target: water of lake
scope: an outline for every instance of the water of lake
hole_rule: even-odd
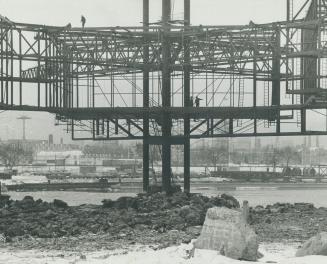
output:
[[[285,190],[262,190],[250,189],[246,190],[226,191],[225,193],[232,195],[240,201],[247,200],[251,206],[272,204],[277,202],[290,203],[303,202],[312,203],[317,207],[327,207],[327,189]],[[37,192],[8,192],[12,199],[22,199],[25,195],[30,195],[34,197],[34,199],[40,199],[47,201],[53,201],[53,199],[60,199],[66,201],[69,205],[92,204],[101,204],[102,199],[110,199],[114,200],[122,196],[135,196],[137,192],[115,193],[83,192],[62,191],[41,191]],[[213,196],[224,193],[224,191],[216,191],[215,188],[193,188],[191,192],[201,193],[208,196]]]

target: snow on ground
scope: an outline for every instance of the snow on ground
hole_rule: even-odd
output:
[[[27,173],[23,174],[21,174],[12,176],[12,179],[2,180],[1,181],[2,184],[7,185],[12,185],[26,183],[44,183],[48,182],[46,177],[44,176],[31,175]]]
[[[217,252],[204,250],[196,250],[194,258],[186,259],[187,251],[192,247],[189,245],[183,245],[176,247],[171,247],[160,250],[155,250],[143,247],[135,247],[128,252],[125,250],[90,252],[84,254],[80,252],[38,251],[32,250],[16,250],[0,249],[0,263],[13,264],[23,263],[26,264],[48,264],[53,263],[62,264],[83,263],[106,264],[165,264],[169,263],[176,264],[202,264],[206,263],[233,264],[273,263],[282,264],[323,264],[327,263],[327,256],[310,256],[299,258],[294,257],[298,245],[268,244],[260,245],[260,250],[265,256],[257,262],[247,262],[234,260],[218,255]]]

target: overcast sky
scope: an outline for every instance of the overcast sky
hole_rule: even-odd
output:
[[[63,26],[71,23],[73,27],[80,26],[80,16],[83,14],[86,18],[86,26],[140,26],[142,19],[142,0],[0,0],[1,9],[0,14],[7,17],[11,20],[17,22]],[[191,0],[191,23],[194,25],[216,25],[239,24],[248,24],[251,19],[256,23],[262,23],[282,20],[286,20],[286,0]],[[64,136],[67,140],[70,137],[64,133],[61,128],[54,127],[54,117],[47,114],[35,113],[26,113],[34,119],[27,122],[28,130],[27,138],[47,138],[49,133],[54,133],[57,138]],[[7,136],[14,137],[21,137],[21,123],[15,118],[22,113],[5,112],[0,115],[1,120],[0,125],[0,137],[6,139]],[[161,0],[150,0],[150,18],[151,22],[159,21],[161,14]],[[172,0],[173,12],[174,19],[181,19],[183,15],[183,4],[184,0]],[[304,0],[298,0],[299,4]]]
[[[15,21],[34,23],[38,24],[61,25],[65,25],[70,22],[74,26],[80,26],[80,15],[82,14],[86,17],[88,26],[113,26],[120,25],[129,26],[141,25],[142,17],[142,0],[0,0],[1,10],[1,14]],[[263,22],[279,20],[286,18],[286,0],[191,0],[191,10],[192,24],[245,24],[252,20],[255,22]],[[150,0],[151,21],[155,21],[160,19],[161,11],[161,0]],[[184,0],[172,0],[173,12],[175,17],[181,16],[183,12],[182,8]],[[302,2],[302,0],[297,1]]]

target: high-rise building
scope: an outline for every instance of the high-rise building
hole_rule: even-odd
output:
[[[254,146],[255,150],[259,150],[261,147],[261,139],[259,137],[255,137],[255,139]]]
[[[48,143],[49,145],[53,145],[54,142],[53,141],[54,137],[53,139],[53,134],[50,134],[48,139]]]

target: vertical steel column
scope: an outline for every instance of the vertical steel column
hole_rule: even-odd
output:
[[[301,66],[300,67],[300,90],[306,89],[308,84],[308,80],[305,79],[309,77],[306,74],[308,59],[304,57],[300,57]],[[301,127],[301,133],[305,133],[306,131],[306,112],[305,108],[300,110],[301,120],[301,124],[300,129]],[[308,49],[308,45],[307,40],[305,35],[306,30],[302,28],[301,33],[301,50],[304,51]],[[300,102],[302,106],[305,102],[305,98],[307,98],[306,96],[301,94],[300,97]],[[316,0],[315,0],[311,2],[313,3],[312,4],[316,5]],[[313,19],[311,16],[310,19]],[[315,17],[314,17],[315,20],[317,18]]]
[[[54,106],[57,107],[59,106],[58,92],[60,79],[59,76],[60,72],[59,67],[60,69],[59,62],[60,64],[59,58],[58,47],[54,45],[53,46],[54,50],[53,53],[55,57],[55,61],[54,62],[56,75],[55,76],[55,81],[53,86],[54,90],[53,89]]]
[[[290,34],[290,30],[287,26],[286,31],[286,65],[286,91],[290,90],[289,89],[289,53],[289,48]],[[288,24],[290,21],[290,0],[287,0],[287,12],[286,16],[287,22]]]
[[[280,30],[281,29],[276,26],[275,32],[276,36],[275,45],[273,53],[272,70],[272,105],[279,106],[280,106],[280,82],[281,74],[280,63],[281,57],[280,44]],[[279,134],[280,132],[280,111],[278,110],[277,118],[276,123],[276,133]]]
[[[79,78],[77,73],[76,76],[76,108],[79,108]]]
[[[63,77],[65,69],[64,68],[64,59],[63,52],[64,48],[62,43],[59,47],[60,47],[60,50],[58,51],[60,58],[60,62],[62,65],[62,71],[63,71],[62,75],[59,68],[59,88],[57,90],[59,96],[58,101],[59,99],[59,107],[61,107],[63,106],[63,102],[62,97],[63,99],[63,92],[62,94],[63,88]]]
[[[148,193],[149,189],[149,117],[146,112],[143,119],[143,191]],[[147,43],[147,39],[144,39],[143,62],[144,66],[143,73],[143,107],[148,109],[149,105],[149,70],[148,66],[149,58],[149,47]],[[148,33],[149,29],[148,27],[149,23],[149,0],[143,0],[143,31]]]
[[[163,29],[162,48],[162,59],[163,63],[162,68],[162,107],[165,108],[170,107],[171,93],[171,81],[170,62],[171,58],[170,43],[169,34],[170,28],[169,24],[171,9],[171,0],[162,0],[162,25]],[[162,134],[163,138],[162,151],[162,182],[163,190],[170,193],[171,185],[171,117],[166,114],[162,116]]]
[[[321,86],[321,52],[320,52],[322,47],[321,38],[322,38],[321,33],[322,22],[321,22],[318,23],[317,32],[317,44],[316,48],[319,50],[318,54],[317,63],[316,61],[317,69],[317,73],[315,77],[317,78],[316,83],[316,88],[320,88]],[[321,0],[318,0],[317,3],[317,20],[318,18],[320,22],[321,21],[321,14],[322,16],[321,5],[322,5]],[[325,14],[324,15],[325,17]]]
[[[70,96],[70,107],[73,108],[74,106],[74,73],[73,75],[74,70],[73,63],[72,64],[73,58],[71,53],[70,55],[70,79],[71,83]]]
[[[0,54],[1,63],[0,68],[1,84],[1,103],[4,103],[4,84],[2,76],[4,76],[4,56],[2,51]],[[1,40],[1,51],[5,50],[4,49],[4,43],[3,45],[4,41],[3,27],[1,25],[1,30],[0,34]]]
[[[63,108],[66,108],[67,106],[67,91],[68,87],[67,76],[67,59],[66,57],[67,55],[65,47],[63,47],[63,77],[62,75],[63,81],[62,95],[63,94],[62,100]]]
[[[257,59],[256,57],[257,53],[255,49],[253,52],[254,53],[253,56],[254,60],[253,58],[253,107],[256,108],[257,104]],[[255,116],[254,121],[254,133],[256,136],[257,132],[257,119]]]
[[[8,52],[9,54],[8,47],[8,31],[6,31],[5,36],[6,40],[5,45],[6,43],[5,54],[5,63],[6,61],[5,71],[6,77],[9,77],[8,76],[9,74],[9,63]],[[8,79],[9,78],[6,78],[5,85],[5,102],[8,106],[9,103],[8,92]]]
[[[49,95],[48,93],[49,99],[49,104],[48,102],[49,107],[52,107],[52,91],[53,77],[52,56],[52,44],[50,40],[49,45],[49,50],[48,54],[49,58],[48,63],[50,69],[49,72],[51,74],[48,74],[49,88]]]
[[[63,88],[62,92],[63,96],[63,107],[65,108],[69,107],[69,72],[68,74],[69,68],[68,49],[64,43],[63,47],[62,46],[63,58]],[[64,42],[65,44],[66,43],[67,39],[66,34],[67,36],[67,32],[64,32]]]
[[[184,192],[190,193],[190,118],[186,117],[184,120]],[[188,107],[192,107],[190,103],[190,49],[190,45],[189,38],[185,37],[184,38],[184,95],[184,106]],[[187,27],[190,26],[190,0],[184,0],[184,30],[187,31]]]
[[[40,81],[41,76],[40,72],[41,64],[41,54],[40,56],[41,51],[41,47],[40,40],[41,42],[40,33],[41,35],[40,30],[38,30],[37,34],[38,39],[37,40],[37,47],[38,57],[37,64],[38,62],[37,75],[37,94],[37,107],[39,108],[41,105],[41,101],[40,103],[41,97],[41,79]]]
[[[228,132],[231,137],[234,133],[234,128],[233,119],[229,119],[229,132]]]
[[[21,77],[22,73],[22,55],[23,57],[22,52],[22,35],[21,30],[17,31],[19,32],[19,75],[20,79],[19,84],[19,104],[21,107],[22,103],[22,75]]]
[[[74,131],[74,119],[71,119],[71,137],[73,141],[75,137],[74,134],[75,134]]]
[[[14,59],[13,54],[14,56],[13,38],[13,29],[11,29],[10,32],[10,47],[11,55],[10,59],[11,63],[10,72],[11,81],[10,86],[10,95],[11,93],[10,104],[13,105],[14,105],[14,83],[13,79],[14,75]]]
[[[48,74],[48,68],[47,70],[49,61],[48,58],[49,54],[48,53],[49,48],[48,45],[48,41],[46,38],[45,43],[45,62],[44,66],[45,66],[44,78],[46,79],[45,86],[45,107],[47,107],[49,106],[48,101],[49,96],[48,91],[48,83],[49,79]]]

